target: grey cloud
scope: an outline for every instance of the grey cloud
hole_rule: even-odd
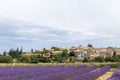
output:
[[[120,22],[120,9],[119,11],[120,5],[119,6],[120,1],[118,0],[114,0],[116,1],[110,0],[60,0],[19,0],[21,1],[15,0],[3,0],[5,1],[0,1],[0,11],[1,9],[0,16],[0,44],[5,47],[5,45],[9,47],[13,47],[12,43],[14,43],[14,46],[23,45],[28,48],[37,46],[36,48],[42,47],[46,47],[54,45],[65,46],[77,44],[81,43],[85,44],[90,42],[99,46],[111,45],[112,42],[114,43],[112,45],[115,45],[120,46],[116,43],[119,43],[120,37],[119,38],[120,32]]]
[[[59,30],[57,30],[53,28],[43,26],[39,26],[34,24],[30,24],[32,25],[25,23],[27,24],[23,23],[19,23],[15,24],[17,23],[12,24],[11,22],[11,24],[7,23],[5,24],[0,24],[1,28],[0,26],[0,37],[3,38],[15,39],[15,40],[19,39],[18,40],[20,39],[23,40],[21,39],[26,40],[24,39],[29,40],[37,40],[48,39],[52,38],[52,39],[57,38],[61,37],[59,38],[64,38],[64,35],[65,37],[67,32],[64,30],[65,31],[61,30],[57,29]]]

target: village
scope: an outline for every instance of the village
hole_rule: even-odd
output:
[[[118,55],[120,54],[120,48],[106,47],[108,48],[95,48],[90,45],[90,46],[85,47],[82,45],[78,45],[80,46],[73,46],[70,48],[61,48],[55,47],[48,49],[38,50],[37,49],[34,53],[33,51],[28,52],[24,52],[23,56],[24,55],[36,55],[40,54],[45,50],[47,51],[45,53],[44,51],[43,57],[50,58],[51,55],[60,55],[65,51],[67,51],[68,55],[70,52],[74,52],[75,56],[76,56],[76,60],[78,60],[79,61],[84,59],[85,58],[89,58],[90,60],[95,59],[95,58],[100,56],[105,58],[106,57],[111,57],[115,51],[117,56]]]

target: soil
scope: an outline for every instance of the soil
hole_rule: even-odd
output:
[[[107,80],[113,73],[114,72],[109,71],[107,72],[103,75],[96,79],[97,80]]]

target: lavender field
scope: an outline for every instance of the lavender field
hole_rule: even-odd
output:
[[[120,80],[120,67],[118,67],[115,71],[110,78],[106,79],[109,80]]]
[[[94,80],[104,74],[108,71],[110,70],[110,66],[107,65],[102,67],[98,67],[97,65],[88,66],[84,65],[78,66],[65,66],[62,65],[58,66],[32,66],[16,67],[18,66],[14,67],[0,67],[0,80]],[[119,72],[115,72],[113,76],[107,80],[115,80],[113,79],[114,75],[119,76],[115,74]],[[117,80],[117,79],[118,78],[114,79]]]

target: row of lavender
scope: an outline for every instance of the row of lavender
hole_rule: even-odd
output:
[[[83,74],[97,69],[99,67],[95,65],[92,66],[88,67],[84,67],[77,69],[73,70],[73,69],[65,71],[62,71],[58,73],[54,73],[42,76],[43,77],[36,77],[33,79],[46,80],[68,80],[74,76],[74,77],[78,75],[79,74]]]
[[[120,80],[120,67],[118,67],[114,73],[113,73],[111,77],[106,80]]]
[[[50,73],[55,73],[65,71],[72,70],[76,70],[80,68],[84,68],[88,66],[85,65],[81,65],[83,66],[65,66],[67,67],[63,66],[49,66],[39,67],[35,67],[31,66],[30,68],[30,66],[26,67],[1,67],[0,70],[0,80],[16,80],[20,79],[23,80],[27,80],[28,78],[28,80],[38,76],[40,77],[46,75]]]
[[[74,70],[76,70],[80,68],[84,68],[88,66],[85,65],[81,65],[83,66],[65,66],[67,67],[63,66],[51,66],[37,67],[32,66],[30,67],[31,66],[25,67],[1,67],[0,70],[0,80],[5,80],[3,79],[8,80],[6,79],[11,80],[16,80],[20,79],[23,80],[27,80],[28,78],[28,80],[34,77],[47,75],[47,74],[51,73],[55,73],[63,71]]]
[[[19,67],[0,67],[0,80],[93,80],[106,72],[111,68],[109,66],[105,66],[100,68],[99,69],[97,65],[88,66],[84,65],[80,65],[82,66],[38,66],[34,67],[36,66]]]
[[[89,72],[84,74],[81,74],[76,77],[71,78],[70,80],[93,80],[102,75],[108,71],[110,70],[110,66],[106,65],[107,66],[103,66],[103,67],[98,69],[94,71]]]

